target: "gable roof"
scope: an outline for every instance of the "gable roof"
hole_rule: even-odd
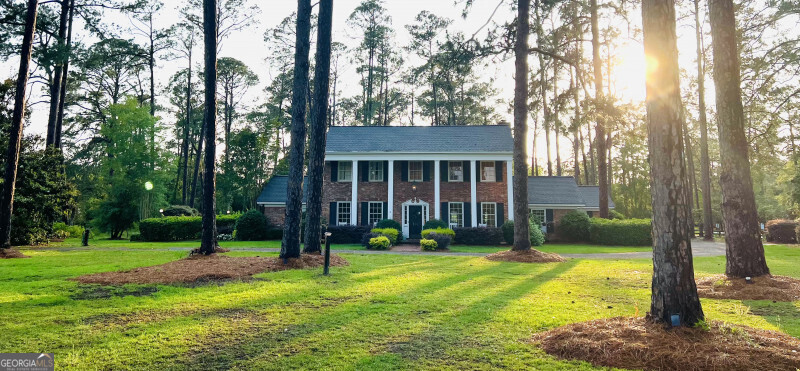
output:
[[[579,186],[578,189],[585,203],[584,208],[589,209],[599,209],[599,186]],[[609,208],[614,209],[615,205],[610,195],[609,196]]]
[[[280,176],[276,175],[271,178],[264,186],[261,193],[257,199],[257,204],[285,204],[287,195],[288,176]],[[307,201],[308,178],[304,176],[303,189],[303,204]]]
[[[546,176],[528,176],[528,204],[539,206],[553,206],[558,205],[579,207],[583,207],[584,203],[583,198],[579,192],[578,187],[573,177],[565,176],[554,176],[550,177]]]
[[[493,125],[483,126],[472,125],[468,126],[340,126],[330,127],[327,137],[326,154],[339,153],[494,153],[511,154],[513,150],[513,141],[510,127],[506,125]]]

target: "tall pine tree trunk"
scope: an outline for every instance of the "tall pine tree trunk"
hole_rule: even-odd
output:
[[[319,9],[316,60],[314,77],[314,93],[311,116],[311,127],[309,145],[309,157],[307,210],[304,253],[313,253],[321,251],[320,241],[323,181],[327,122],[326,121],[328,107],[331,52],[332,14],[333,0],[321,0]]]
[[[75,4],[75,0],[71,0],[69,4],[69,16],[65,58],[62,67],[62,76],[60,94],[54,140],[54,146],[60,150],[62,147],[62,133],[65,103],[68,79],[69,65],[72,49],[72,40]]]
[[[303,187],[303,174],[306,134],[306,112],[309,77],[309,60],[311,17],[311,5],[310,0],[298,0],[297,26],[296,33],[296,48],[294,66],[291,139],[289,154],[289,172],[285,213],[283,238],[280,255],[283,259],[300,257],[300,245]]]
[[[50,91],[50,102],[46,140],[46,146],[54,146],[56,142],[56,128],[58,120],[58,113],[61,94],[63,80],[64,66],[66,56],[59,56],[55,67],[55,71]],[[66,42],[69,18],[69,0],[60,0],[61,6],[59,21],[58,37],[58,50],[63,53]]]
[[[190,47],[188,53],[189,65],[187,77],[186,105],[185,109],[186,113],[184,129],[184,135],[182,147],[183,156],[182,160],[183,164],[182,181],[182,204],[186,206],[187,198],[187,190],[188,186],[187,183],[189,160],[189,136],[192,120],[192,106],[191,102],[192,88],[192,52]]]
[[[515,44],[515,82],[514,105],[514,152],[513,156],[514,164],[513,186],[514,228],[514,244],[512,250],[530,250],[531,246],[529,234],[527,178],[528,171],[526,149],[528,102],[528,40],[530,29],[529,20],[530,0],[519,0],[518,4],[517,25],[517,32]]]
[[[207,128],[205,135],[206,146],[204,164],[203,199],[201,253],[207,255],[214,253],[217,247],[216,230],[216,171],[215,167],[216,155],[216,123],[217,103],[216,98],[217,92],[216,88],[217,82],[217,0],[203,0],[205,59],[205,93],[204,124]]]
[[[602,218],[608,218],[609,214],[609,207],[608,198],[609,193],[608,186],[608,174],[606,155],[606,143],[605,120],[603,115],[606,105],[603,90],[602,65],[602,61],[600,57],[600,44],[599,40],[600,36],[598,22],[598,7],[597,0],[591,0],[590,8],[591,12],[592,45],[593,49],[593,62],[595,90],[595,101],[598,111],[596,126],[597,156],[597,162],[599,193],[599,216]]]
[[[698,102],[701,148],[701,187],[703,203],[703,233],[705,241],[713,241],[713,223],[709,152],[708,143],[708,127],[706,111],[707,111],[705,99],[705,66],[701,24],[699,14],[699,4],[700,0],[694,0],[697,50],[698,88]]]
[[[726,275],[733,277],[758,276],[769,274],[759,228],[748,153],[748,145],[744,130],[745,121],[741,96],[741,81],[733,0],[709,0],[709,10],[712,38],[718,131],[719,135],[721,162],[720,181],[723,199],[722,206],[726,235]]]
[[[194,208],[195,199],[197,191],[198,174],[200,169],[200,164],[202,160],[203,146],[206,129],[205,120],[204,116],[197,144],[197,148],[195,156],[194,168],[191,187],[190,196],[189,206]]]
[[[0,211],[0,249],[6,249],[11,247],[11,219],[13,212],[13,205],[19,158],[20,146],[23,130],[23,124],[26,105],[26,92],[34,34],[36,27],[36,20],[38,8],[38,0],[28,0],[23,38],[20,55],[20,65],[16,84],[15,101],[9,137],[6,165]]]
[[[581,177],[580,154],[580,148],[581,142],[579,138],[580,122],[581,113],[580,108],[580,102],[579,91],[573,75],[573,69],[570,67],[570,89],[573,93],[573,97],[575,108],[573,123],[574,130],[573,131],[573,147],[574,169],[574,176],[576,183],[580,185],[582,180]]]
[[[649,137],[651,198],[653,213],[652,233],[653,239],[653,270],[651,304],[649,318],[655,322],[670,324],[672,315],[679,315],[681,325],[691,326],[702,320],[704,316],[697,293],[693,268],[689,220],[689,191],[683,149],[681,102],[674,0],[643,0],[642,12],[645,54],[657,61],[647,76],[647,116]]]
[[[554,101],[553,108],[553,122],[556,156],[556,172],[557,176],[562,176],[562,167],[560,153],[560,147],[559,140],[560,142],[559,125],[559,110],[558,87],[557,80],[558,82],[558,62],[555,60],[553,60],[553,67],[554,71],[553,80],[553,95]]]

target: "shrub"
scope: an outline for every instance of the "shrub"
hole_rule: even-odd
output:
[[[236,239],[242,241],[256,241],[265,240],[267,236],[268,228],[266,217],[262,213],[255,209],[251,209],[240,217],[237,221],[235,227]]]
[[[371,233],[374,233],[388,237],[392,245],[396,245],[399,237],[400,233],[397,229],[391,228],[376,228],[371,230]]]
[[[625,215],[615,210],[609,210],[609,218],[615,220],[619,220],[626,219]],[[701,217],[700,221],[702,219]]]
[[[344,226],[329,226],[327,231],[333,234],[328,238],[332,244],[356,244],[360,243],[363,235],[371,231],[371,226],[353,226],[348,225]]]
[[[218,234],[217,239],[219,241],[231,241],[234,239],[233,235],[229,234]]]
[[[586,212],[574,210],[576,211],[570,211],[561,218],[557,231],[559,236],[566,241],[578,241],[583,242],[589,240],[590,218]]]
[[[500,245],[503,240],[503,234],[501,228],[493,227],[482,227],[470,228],[464,227],[466,228],[458,228],[454,229],[455,235],[454,242],[458,244],[471,245]]]
[[[199,216],[200,214],[197,210],[189,206],[185,205],[173,205],[163,209],[163,216]]]
[[[449,225],[442,220],[438,219],[430,219],[424,224],[423,229],[423,230],[432,229],[439,229],[437,228],[445,229],[449,228]]]
[[[771,220],[766,223],[767,241],[779,243],[797,243],[797,237],[796,230],[799,222],[791,220],[777,219],[775,220]]]
[[[542,246],[545,241],[545,235],[540,226],[540,223],[533,221],[529,221],[529,235],[530,241],[532,246],[537,247]]]
[[[202,218],[198,216],[196,217],[169,217],[145,219],[139,222],[139,231],[143,241],[172,241],[193,240],[199,238],[202,230]],[[231,234],[239,215],[220,215],[216,217],[217,225],[217,234]],[[231,233],[226,233],[220,232],[227,229],[231,231]]]
[[[429,238],[428,236],[433,233],[442,235],[446,235],[454,239],[456,234],[454,230],[447,228],[436,228],[434,229],[424,229],[421,233],[422,238]]]
[[[422,251],[436,251],[438,247],[438,242],[432,239],[423,239],[420,242]]]
[[[513,244],[514,240],[514,221],[510,220],[507,220],[501,227],[501,229],[503,234],[503,238],[506,243],[510,245]]]
[[[371,238],[369,242],[369,246],[371,249],[378,250],[386,250],[390,247],[390,243],[389,239],[385,236],[379,236],[377,237]]]
[[[135,233],[131,234],[130,235],[130,241],[133,242],[141,242],[142,240],[142,238],[141,234]]]
[[[74,238],[78,238],[82,236],[84,228],[80,226],[76,225],[69,226],[62,222],[58,222],[53,224],[53,232],[64,236],[60,238],[64,238],[69,237]]]
[[[227,215],[216,215],[216,224],[217,234],[228,234],[232,235],[235,229],[236,223],[241,214],[231,214]]]
[[[369,233],[365,233],[362,237],[361,244],[364,248],[369,249],[370,249],[370,240],[373,238],[381,236],[380,234],[371,232]]]
[[[390,219],[383,219],[376,224],[376,228],[382,229],[389,228],[395,229],[399,231],[402,231],[402,227],[400,223],[394,220]]]
[[[427,239],[435,241],[438,249],[448,249],[449,246],[452,240],[451,236],[442,234],[434,233],[429,234],[429,235]]]
[[[592,218],[590,221],[590,240],[593,244],[606,245],[639,246],[645,246],[652,245],[651,222],[649,219],[637,219],[611,220],[599,218]]]

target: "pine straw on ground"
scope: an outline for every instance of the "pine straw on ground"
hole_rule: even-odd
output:
[[[723,299],[746,300],[768,300],[789,302],[797,300],[800,300],[800,280],[789,277],[781,276],[764,276],[751,278],[754,283],[748,285],[744,278],[730,278],[723,275],[716,275],[697,279],[697,287],[699,296],[704,298]]]
[[[88,284],[116,285],[125,284],[161,284],[188,283],[248,278],[257,273],[296,269],[303,269],[320,267],[324,266],[324,256],[316,254],[304,254],[298,259],[288,259],[287,265],[278,257],[232,257],[213,254],[208,256],[202,255],[196,255],[183,259],[159,265],[132,269],[127,271],[107,272],[86,275],[71,279],[81,283]],[[331,255],[330,266],[346,266],[350,264],[344,259],[336,255]]]
[[[516,262],[527,263],[542,263],[561,262],[565,262],[566,259],[557,254],[543,252],[533,249],[520,251],[513,251],[513,250],[497,252],[486,256],[486,259],[494,261]]]
[[[587,361],[596,366],[651,370],[794,370],[800,366],[800,340],[785,334],[741,326],[733,326],[711,321],[709,330],[681,327],[668,330],[643,318],[619,317],[566,325],[534,336],[533,340],[547,353],[562,359]]]
[[[7,248],[5,249],[0,249],[0,259],[7,259],[24,258],[28,258],[30,257],[26,255],[15,249]]]

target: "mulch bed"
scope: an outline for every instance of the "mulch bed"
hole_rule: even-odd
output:
[[[768,300],[788,302],[800,300],[800,280],[789,277],[781,276],[764,276],[751,278],[754,283],[748,285],[744,278],[730,278],[723,275],[716,275],[697,279],[697,287],[699,296],[704,298],[723,299],[746,300]]]
[[[25,258],[29,258],[29,256],[23,254],[19,251],[15,249],[7,248],[9,249],[0,249],[0,259],[6,259]]]
[[[533,249],[522,251],[515,251],[511,250],[494,253],[486,256],[486,259],[494,261],[516,262],[529,263],[542,263],[561,262],[565,262],[566,259],[557,254],[543,252]]]
[[[715,322],[710,322],[710,329],[690,328],[684,327],[669,329],[642,318],[619,317],[567,325],[535,335],[533,339],[545,352],[561,359],[586,361],[598,366],[632,369],[661,370],[794,370],[800,367],[800,340],[785,334],[741,326],[733,326]]]
[[[298,259],[289,259],[287,264],[277,257],[232,257],[213,254],[207,256],[199,255],[159,265],[132,269],[127,271],[107,272],[86,275],[71,279],[81,283],[88,284],[116,285],[127,284],[163,284],[203,282],[222,280],[243,279],[259,273],[295,269],[302,269],[322,267],[324,263],[324,256],[315,254],[304,254]],[[346,266],[350,264],[344,259],[336,255],[331,255],[331,266]]]

